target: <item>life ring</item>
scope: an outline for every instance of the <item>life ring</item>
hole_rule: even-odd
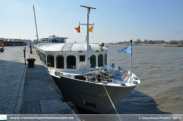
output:
[[[128,75],[128,73],[127,73],[124,78],[125,79]]]

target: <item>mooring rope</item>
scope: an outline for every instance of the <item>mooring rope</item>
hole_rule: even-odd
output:
[[[107,94],[112,105],[116,112],[116,114],[117,114],[119,119],[121,120],[119,121],[122,121],[119,115],[117,110],[116,110],[115,106],[112,101],[112,100],[109,95],[103,83],[103,86]]]

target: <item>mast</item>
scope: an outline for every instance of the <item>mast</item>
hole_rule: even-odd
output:
[[[86,11],[87,15],[87,22],[86,20],[87,24],[86,26],[88,27],[86,27],[87,29],[86,41],[87,45],[87,52],[89,49],[89,18],[90,8],[87,8],[87,13]]]
[[[86,48],[88,52],[89,50],[89,25],[95,25],[93,24],[89,24],[89,19],[90,9],[97,9],[95,8],[81,5],[79,6],[82,7],[87,8],[87,13],[86,11],[87,15],[87,21],[86,22],[88,23],[84,24],[79,24],[82,25],[86,25],[87,29],[87,30],[86,33],[87,31],[86,40]]]
[[[86,42],[85,40],[86,44],[86,50],[89,51],[89,25],[93,25],[94,27],[94,24],[89,24],[89,19],[90,9],[97,9],[95,8],[81,5],[79,6],[82,7],[87,8],[87,12],[86,10],[87,16],[87,21],[86,22],[88,23],[84,24],[80,24],[79,22],[79,26],[82,25],[86,25],[86,30],[87,28],[86,33],[87,31],[86,35],[87,33],[86,38]],[[85,62],[87,62],[86,66],[87,64],[86,69],[89,70],[90,69],[90,65],[89,61],[90,59],[88,58],[90,58],[88,54],[85,56],[87,57],[87,61]]]
[[[39,45],[38,32],[37,27],[36,18],[34,4],[33,7],[34,15],[35,21],[36,33],[37,34],[36,37],[37,35],[38,47]]]
[[[131,46],[131,55],[130,62],[131,62],[130,66],[131,74],[130,79],[130,83],[133,83],[131,82],[132,78],[132,40],[130,40]]]

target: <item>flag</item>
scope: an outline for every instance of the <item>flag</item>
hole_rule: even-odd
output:
[[[129,53],[127,54],[132,55],[132,45],[130,43],[130,45],[120,50],[117,50],[117,52],[122,53]]]
[[[92,25],[89,29],[89,31],[93,33],[93,27]]]
[[[80,32],[80,26],[79,26],[75,28],[79,34]]]

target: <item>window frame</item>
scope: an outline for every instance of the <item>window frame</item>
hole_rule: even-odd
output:
[[[66,62],[66,68],[69,69],[76,69],[77,64],[76,61],[76,56],[74,55],[67,55]],[[68,68],[68,57],[71,56],[75,57],[75,68]],[[71,65],[71,64],[70,63],[70,65]]]
[[[86,55],[79,55],[79,62],[85,62],[86,61],[85,56]],[[81,57],[84,56],[84,61],[81,61],[81,60],[80,56]]]

